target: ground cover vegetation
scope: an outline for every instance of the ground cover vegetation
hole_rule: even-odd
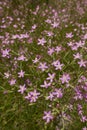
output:
[[[1,0],[0,3],[0,130],[64,130],[87,130],[87,0],[54,0],[44,1],[36,0],[38,1],[30,0]]]

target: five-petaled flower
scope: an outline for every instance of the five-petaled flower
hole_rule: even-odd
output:
[[[43,71],[45,71],[48,67],[46,64],[46,62],[42,63],[40,61],[39,67],[37,68],[39,68]]]
[[[25,95],[25,99],[27,99],[31,102],[29,103],[35,102],[37,102],[35,101],[39,98],[37,97],[41,94],[38,92],[37,92],[36,88],[34,91],[30,91],[26,97]]]
[[[49,123],[52,119],[53,121],[53,116],[51,112],[52,111],[44,111],[43,121],[44,120],[47,122],[45,123]]]
[[[65,73],[65,75],[64,73],[60,79],[62,83],[62,84],[67,83],[70,81],[70,75]]]
[[[26,89],[25,84],[24,85],[20,85],[19,88],[21,88],[17,91],[20,92],[22,95],[24,93]]]
[[[19,78],[24,77],[25,72],[22,70],[19,72],[18,71],[18,76]]]
[[[38,39],[38,45],[40,45],[45,46],[43,45],[47,42],[46,41],[43,37],[42,39]]]

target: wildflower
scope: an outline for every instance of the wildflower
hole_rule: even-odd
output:
[[[59,46],[58,45],[55,49],[55,50],[58,54],[61,50],[61,47]]]
[[[85,34],[84,37],[85,41],[87,38],[87,34]]]
[[[35,57],[35,59],[31,61],[33,61],[33,63],[35,63],[39,62],[40,58],[41,57]]]
[[[61,89],[54,89],[56,90],[52,93],[58,98],[62,98],[63,94]]]
[[[52,28],[57,28],[59,25],[59,23],[55,22],[52,24],[50,24],[54,27]]]
[[[48,53],[50,55],[51,55],[55,52],[54,48],[49,48]]]
[[[8,49],[4,49],[6,50],[2,50],[2,57],[8,57],[9,59],[9,54],[10,50]]]
[[[16,79],[12,79],[9,81],[10,85],[14,85],[16,83]]]
[[[40,63],[38,68],[39,68],[43,71],[45,71],[48,67],[46,64],[46,62],[42,63]]]
[[[46,97],[47,101],[49,99],[52,101],[54,97],[54,93],[50,92],[49,94],[50,95]]]
[[[82,57],[83,56],[79,53],[75,54],[73,54],[75,60],[76,59],[81,59]]]
[[[72,38],[73,36],[72,32],[68,33],[66,33],[66,38]]]
[[[75,91],[76,92],[74,98],[75,100],[79,100],[77,99],[82,100],[83,98],[83,96],[80,90],[78,89],[80,88],[76,88]]]
[[[45,22],[50,24],[52,22],[50,21],[52,20],[48,19],[46,20],[45,21]]]
[[[78,50],[78,49],[77,45],[73,45],[72,47],[71,45],[71,49],[74,50]]]
[[[35,90],[30,92],[29,92],[27,96],[24,97],[27,99],[32,103],[32,102],[36,102],[36,100],[37,100],[39,95],[41,94]]]
[[[32,27],[33,30],[35,30],[37,26],[35,23]]]
[[[51,32],[47,32],[47,33],[49,37],[53,36],[53,33]]]
[[[47,80],[50,80],[50,82],[53,82],[54,76],[55,78],[55,73],[52,74],[48,73],[49,78],[48,76]]]
[[[27,60],[25,56],[23,55],[22,55],[18,57],[18,61],[26,61]]]
[[[87,117],[82,115],[81,120],[81,122],[86,122],[87,121]]]
[[[25,84],[24,85],[20,85],[19,88],[21,88],[17,91],[20,92],[22,95],[24,93],[26,89]]]
[[[47,83],[47,80],[46,82],[45,80],[43,85],[39,85],[44,88],[48,88],[51,84],[52,83]]]
[[[60,79],[62,83],[62,84],[67,83],[69,82],[70,78],[69,74],[63,74],[61,78]]]
[[[43,37],[42,39],[38,39],[38,45],[40,45],[45,46],[43,45],[47,42],[46,41]]]
[[[86,67],[86,61],[84,61],[81,59],[82,60],[77,63],[81,66],[79,67]]]
[[[19,78],[24,77],[25,72],[22,70],[19,72],[18,71],[18,76]]]
[[[55,68],[55,70],[62,70],[63,63],[62,65],[58,59],[56,62],[55,60],[52,64]]]
[[[84,44],[85,46],[85,42],[79,41],[80,42],[76,42],[76,44],[78,48],[83,46]]]
[[[52,115],[51,111],[44,111],[44,112],[43,120],[47,121],[45,122],[48,123],[53,119],[53,115]]]
[[[7,77],[7,80],[10,76],[10,73],[8,72],[5,72],[4,74],[6,79]]]
[[[87,127],[83,127],[85,128],[82,128],[82,130],[87,130]]]

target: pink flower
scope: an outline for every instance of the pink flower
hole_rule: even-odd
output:
[[[55,73],[52,74],[48,73],[49,78],[48,76],[47,80],[50,80],[50,82],[53,82],[54,76],[55,78]]]
[[[46,97],[47,101],[49,98],[51,102],[52,101],[54,97],[54,93],[50,92],[49,94],[50,95]]]
[[[73,50],[78,50],[78,49],[77,45],[74,45],[70,48]]]
[[[39,68],[43,71],[45,71],[48,67],[46,64],[46,62],[42,63],[40,63],[38,68]]]
[[[62,98],[63,94],[61,89],[55,89],[54,93],[53,91],[54,96],[56,96],[58,98]]]
[[[59,23],[55,22],[52,24],[50,24],[54,27],[52,28],[57,28],[59,25]]]
[[[18,75],[19,78],[24,77],[25,72],[22,70],[19,72],[18,73],[19,77]]]
[[[27,60],[25,56],[23,55],[22,55],[18,57],[18,61],[26,61]]]
[[[81,122],[87,122],[87,117],[82,115]]]
[[[16,79],[12,79],[9,81],[10,85],[14,85],[16,83]]]
[[[41,57],[35,57],[35,59],[31,61],[33,61],[33,63],[35,63],[39,62],[40,58]]]
[[[66,33],[66,38],[72,38],[73,36],[71,31],[70,33]]]
[[[53,119],[53,115],[52,115],[51,111],[46,112],[48,111],[44,111],[44,113],[43,120],[47,121],[45,122],[48,123]]]
[[[63,74],[61,78],[60,79],[62,83],[62,84],[67,83],[69,82],[70,78],[69,74]]]
[[[50,55],[51,55],[55,52],[54,48],[49,48],[48,53]]]
[[[85,34],[84,37],[85,41],[87,38],[87,34]]]
[[[45,80],[43,85],[39,85],[44,88],[48,88],[51,84],[52,83],[47,83],[47,80],[46,82]]]
[[[87,127],[83,127],[85,128],[82,128],[82,130],[87,130]]]
[[[50,21],[52,20],[48,19],[46,20],[45,21],[45,22],[50,24],[52,22]]]
[[[75,54],[73,54],[75,60],[76,59],[81,59],[82,57],[83,56],[79,53]]]
[[[2,57],[8,57],[9,59],[9,54],[10,50],[8,49],[4,49],[6,50],[2,50]]]
[[[32,102],[36,102],[36,100],[37,100],[39,95],[41,94],[35,90],[30,92],[29,92],[27,96],[24,97],[27,99],[32,103]]]
[[[23,85],[18,86],[21,88],[17,91],[20,92],[22,95],[24,93],[26,89],[25,84]]]
[[[80,41],[78,42],[76,42],[76,44],[78,48],[83,46],[84,44],[85,46],[85,42],[83,41],[84,42]]]
[[[59,46],[58,45],[55,49],[55,50],[58,54],[61,50],[61,47]]]
[[[55,70],[62,70],[63,63],[62,65],[58,59],[56,62],[55,60],[52,64],[55,68]]]
[[[37,26],[35,23],[32,27],[33,30],[35,30]]]
[[[46,41],[43,37],[42,39],[38,39],[38,45],[40,45],[45,46],[43,45],[47,42]]]
[[[8,79],[9,78],[11,74],[8,72],[5,72],[4,74],[6,79],[7,78]]]
[[[83,59],[80,59],[82,60],[77,63],[81,66],[79,67],[86,67],[86,61],[83,61]]]
[[[47,32],[47,33],[49,37],[52,36],[53,36],[53,32]]]

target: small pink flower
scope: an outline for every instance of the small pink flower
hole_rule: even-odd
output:
[[[24,93],[26,89],[25,84],[24,85],[20,85],[19,88],[21,88],[17,91],[20,92],[22,95]]]
[[[43,37],[42,39],[38,39],[38,45],[40,45],[45,46],[43,45],[47,42],[46,41]]]
[[[83,61],[83,59],[80,59],[82,60],[77,63],[81,66],[79,67],[86,67],[86,61]]]
[[[49,78],[48,76],[47,80],[50,80],[50,82],[53,82],[54,76],[55,78],[55,73],[52,74],[48,73]]]
[[[16,83],[16,79],[12,79],[9,81],[10,85],[15,85]]]
[[[49,37],[53,36],[53,33],[51,32],[47,32],[47,33]]]
[[[87,38],[87,32],[84,36],[85,41]]]
[[[23,55],[22,55],[18,57],[18,61],[26,61],[27,60],[25,56]]]
[[[43,121],[44,120],[47,122],[45,123],[49,123],[52,119],[53,121],[53,116],[51,112],[52,111],[44,111]]]
[[[43,85],[39,85],[44,88],[48,88],[51,84],[52,83],[47,83],[47,80],[46,82],[45,80]]]
[[[8,57],[9,59],[9,54],[10,50],[8,49],[4,49],[6,50],[2,50],[2,57]]]
[[[58,54],[61,50],[61,47],[59,46],[58,45],[55,49],[55,50]]]
[[[63,96],[62,90],[60,89],[55,89],[54,93],[53,91],[54,96],[56,96],[58,98],[62,98]]]
[[[54,48],[49,48],[48,50],[48,54],[51,55],[55,52]]]
[[[72,32],[68,33],[66,33],[66,38],[72,38],[73,36]]]
[[[82,128],[82,130],[87,130],[87,127],[83,127],[85,128]]]
[[[35,59],[31,61],[33,61],[33,63],[35,63],[39,62],[40,58],[41,57],[35,57]]]
[[[75,54],[73,54],[75,60],[76,59],[81,59],[82,57],[83,56],[79,53]]]
[[[25,96],[25,99],[28,99],[32,104],[32,102],[36,102],[36,100],[37,100],[39,95],[41,94],[35,90],[30,92],[29,92],[27,96]]]
[[[62,65],[58,59],[56,62],[55,60],[52,64],[55,68],[55,70],[62,70],[63,63]]]
[[[35,23],[32,27],[33,30],[35,30],[37,26]]]
[[[18,76],[19,78],[24,77],[25,72],[22,70],[19,72],[18,71]]]
[[[87,117],[82,115],[81,122],[87,122]]]
[[[52,101],[54,97],[54,93],[50,92],[49,94],[50,95],[45,98],[48,100],[48,98],[51,102]]]
[[[38,68],[39,68],[43,71],[45,71],[48,67],[46,64],[46,62],[42,63],[40,63]]]
[[[60,79],[62,83],[62,84],[67,83],[69,82],[70,78],[69,74],[63,74],[61,78]]]
[[[4,74],[5,76],[4,77],[8,79],[9,78],[11,74],[9,72],[5,72]]]
[[[59,25],[59,23],[57,22],[52,23],[54,24],[50,24],[54,27],[52,28],[57,28]]]

